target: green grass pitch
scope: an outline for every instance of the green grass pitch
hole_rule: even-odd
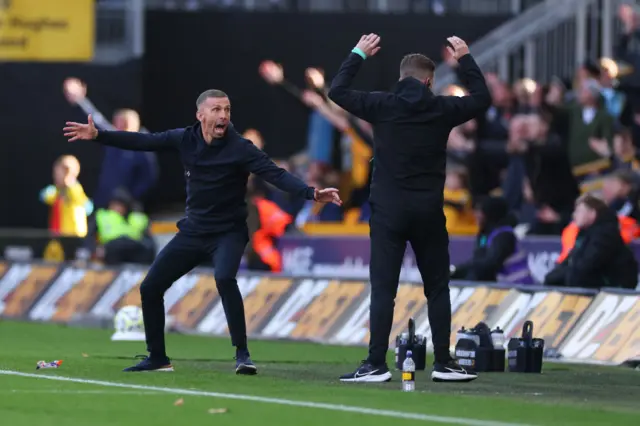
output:
[[[378,385],[340,384],[336,377],[353,369],[366,354],[366,348],[328,346],[305,343],[255,341],[250,343],[251,354],[259,368],[259,375],[251,377],[235,376],[233,350],[228,339],[170,334],[166,340],[176,371],[172,373],[122,373],[122,369],[135,362],[132,356],[145,352],[143,342],[111,342],[109,330],[73,328],[56,325],[0,321],[0,424],[10,426],[119,426],[149,424],[154,426],[201,425],[257,425],[298,426],[455,424],[475,426],[530,425],[633,425],[640,419],[640,372],[627,368],[545,363],[542,375],[484,373],[474,382],[466,384],[444,384],[431,382],[426,371],[417,373],[416,393],[403,393],[397,371],[392,382]],[[35,370],[37,360],[64,360],[60,369]],[[47,376],[63,376],[77,381],[46,380]],[[212,415],[210,409],[227,411]],[[30,376],[17,376],[12,372],[26,373]],[[242,400],[248,396],[260,398],[256,400]]]

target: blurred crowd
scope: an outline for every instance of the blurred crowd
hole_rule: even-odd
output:
[[[626,32],[618,39],[615,58],[591,59],[580,65],[574,76],[558,76],[545,83],[524,79],[511,83],[502,80],[495,74],[487,73],[486,78],[494,102],[487,113],[456,128],[451,132],[448,145],[449,158],[445,194],[449,230],[452,235],[473,235],[479,230],[473,207],[485,196],[500,195],[506,199],[519,224],[524,224],[530,235],[560,235],[571,219],[576,200],[580,194],[595,191],[620,213],[638,219],[636,186],[639,167],[636,150],[640,145],[640,81],[634,68],[640,57],[627,49],[630,39],[636,36],[637,18],[631,9],[623,7],[619,13]],[[308,89],[296,88],[285,80],[281,66],[268,61],[261,65],[259,72],[268,83],[280,86],[310,108],[306,157],[292,159],[287,166],[303,174],[309,183],[318,183],[322,186],[339,185],[348,202],[343,209],[327,207],[319,211],[308,211],[274,194],[270,196],[301,225],[311,221],[366,222],[368,218],[367,187],[372,149],[372,130],[369,124],[351,116],[326,98],[323,70],[307,69]],[[465,96],[464,80],[445,88],[444,95]],[[443,48],[443,60],[455,69],[456,64]]]
[[[560,262],[566,259],[585,228],[598,221],[576,221],[578,206],[586,206],[599,217],[606,216],[589,196],[602,202],[618,219],[619,236],[625,244],[638,238],[640,165],[637,154],[640,146],[640,75],[636,70],[640,63],[640,55],[629,48],[631,39],[640,38],[640,21],[631,7],[622,5],[618,14],[624,29],[615,46],[613,58],[591,59],[580,65],[573,76],[557,76],[546,82],[524,79],[510,83],[489,72],[485,77],[494,101],[486,113],[452,130],[448,143],[448,166],[444,192],[444,209],[450,234],[477,236],[479,248],[496,239],[495,229],[506,230],[513,235],[562,235],[563,251]],[[339,187],[345,203],[342,207],[294,199],[252,176],[249,183],[249,227],[254,238],[248,249],[247,258],[252,269],[281,270],[280,259],[275,243],[285,232],[297,232],[314,223],[338,224],[344,230],[366,224],[370,214],[368,202],[373,139],[372,128],[369,123],[352,116],[329,100],[323,69],[311,68],[306,69],[306,88],[297,87],[285,78],[282,65],[265,60],[257,70],[266,83],[281,88],[309,111],[306,147],[301,154],[276,162],[314,187]],[[106,147],[99,187],[92,204],[81,189],[67,192],[78,195],[60,201],[55,194],[56,188],[78,186],[79,162],[68,155],[54,165],[54,185],[43,189],[42,200],[51,206],[51,230],[86,237],[97,256],[103,259],[129,259],[135,251],[128,240],[132,240],[149,252],[148,219],[139,207],[157,180],[156,158],[153,153],[135,153]],[[118,110],[110,123],[90,102],[84,82],[71,78],[64,83],[64,93],[70,103],[93,115],[98,128],[145,132],[136,111]],[[496,258],[488,276],[462,265],[455,274],[471,279],[476,275],[494,280],[519,252],[514,242],[505,245],[504,253]],[[466,94],[465,81],[459,77],[459,82],[446,88],[443,95],[462,96]],[[262,150],[266,142],[258,129],[248,129],[243,134]],[[457,65],[443,48],[443,61],[455,70]],[[105,247],[117,247],[118,255],[105,253]],[[108,230],[115,227],[120,231],[113,233]],[[61,216],[72,218],[61,222]]]

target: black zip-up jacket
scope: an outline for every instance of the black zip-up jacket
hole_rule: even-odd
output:
[[[409,77],[398,82],[393,92],[365,92],[348,89],[365,59],[352,52],[342,65],[331,86],[328,96],[337,104],[354,115],[372,124],[374,128],[374,168],[371,187],[371,201],[384,199],[404,191],[433,193],[441,197],[444,189],[447,141],[451,129],[485,112],[489,107],[492,101],[482,73],[470,54],[459,59],[460,68],[470,95],[465,97],[435,96],[427,86],[416,79]]]
[[[200,122],[188,127],[157,133],[143,133],[112,131],[99,131],[96,141],[102,144],[130,150],[145,151],[178,150],[184,169],[187,196],[185,217],[178,222],[178,227],[184,234],[211,234],[246,228],[247,208],[245,199],[249,174],[253,173],[282,190],[308,200],[314,200],[314,189],[273,163],[267,155],[238,133],[230,123],[224,138],[213,140],[211,144],[206,143],[202,134]]]
[[[638,278],[638,266],[632,251],[624,242],[620,234],[617,214],[612,210],[608,210],[599,214],[594,224],[580,231],[573,248],[565,261],[567,265],[566,285],[572,287],[594,288],[607,287],[617,287],[629,289],[633,289],[637,286]]]

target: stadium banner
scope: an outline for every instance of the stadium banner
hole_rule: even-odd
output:
[[[64,236],[51,236],[48,231],[28,231],[0,230],[0,255],[9,261],[22,262],[36,261],[41,259],[47,261],[65,261],[81,259],[88,259],[91,253],[84,247],[85,243],[84,239],[78,237]]]
[[[280,239],[278,244],[282,254],[284,272],[294,276],[314,276],[323,277],[336,275],[352,279],[367,279],[369,273],[370,251],[368,237],[328,237],[290,236],[285,235]],[[553,268],[561,250],[560,238],[548,237],[528,237],[519,241],[520,248],[527,253],[528,266],[531,274],[537,283],[542,283],[547,273]],[[474,249],[475,239],[471,237],[451,237],[449,247],[451,263],[455,265],[468,261],[471,257]],[[421,279],[412,249],[408,245],[404,258],[401,279],[418,283]],[[631,248],[640,263],[640,243],[632,243]]]
[[[629,291],[544,288],[540,286],[523,286],[453,282],[450,297],[452,309],[452,347],[455,343],[455,332],[462,327],[470,328],[482,321],[492,328],[500,327],[508,338],[521,335],[524,321],[531,320],[534,324],[534,336],[545,339],[545,351],[548,356],[571,362],[620,364],[640,357],[640,293]],[[369,286],[366,280],[252,274],[242,272],[237,280],[245,303],[248,336],[255,339],[284,339],[342,345],[367,346],[369,338]],[[117,311],[124,306],[140,304],[140,285],[146,273],[146,269],[135,267],[111,268],[75,263],[22,263],[0,262],[0,318],[62,323],[111,324]],[[187,333],[217,336],[228,336],[227,322],[211,269],[197,269],[177,281],[165,294],[165,310],[172,329]],[[398,290],[390,343],[393,348],[395,336],[406,330],[409,318],[416,319],[416,333],[426,336],[430,347],[431,333],[428,320],[428,306],[422,285],[404,280]]]
[[[93,58],[95,15],[95,0],[0,0],[0,61],[89,61]]]

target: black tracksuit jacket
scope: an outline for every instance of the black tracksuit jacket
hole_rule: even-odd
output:
[[[447,140],[452,128],[484,113],[491,105],[491,96],[481,71],[470,54],[459,59],[461,74],[470,96],[461,97],[445,96],[435,96],[425,84],[410,76],[398,82],[393,92],[366,92],[349,89],[364,60],[359,54],[351,53],[342,65],[332,84],[328,95],[331,100],[352,114],[372,124],[374,128],[374,149],[373,172],[370,197],[372,201],[383,202],[400,194],[421,192],[433,194],[442,198],[445,178]]]
[[[159,133],[143,133],[112,131],[99,131],[96,141],[102,144],[129,150],[146,151],[176,150],[179,154],[184,170],[187,197],[185,217],[178,222],[178,227],[181,232],[192,235],[202,235],[213,234],[246,228],[247,212],[246,199],[247,180],[251,172],[285,192],[310,200],[314,199],[314,189],[275,164],[266,154],[240,135],[230,123],[224,138],[214,139],[210,145],[203,138],[200,122],[189,127],[170,130]]]

